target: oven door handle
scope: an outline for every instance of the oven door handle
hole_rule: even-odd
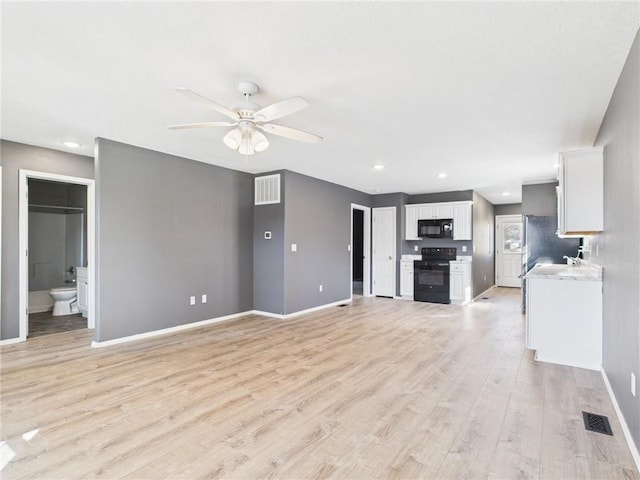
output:
[[[449,263],[439,263],[436,265],[441,266],[449,266]]]

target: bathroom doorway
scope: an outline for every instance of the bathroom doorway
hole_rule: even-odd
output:
[[[83,328],[94,328],[93,285],[94,227],[94,180],[21,170],[20,175],[19,225],[20,229],[20,337],[22,341],[33,337]]]
[[[350,258],[351,264],[350,273],[351,295],[352,300],[354,295],[359,296],[371,296],[370,279],[370,262],[369,258],[370,254],[371,230],[371,208],[351,203],[351,239],[350,250],[351,254]]]

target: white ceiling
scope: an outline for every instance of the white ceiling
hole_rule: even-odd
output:
[[[327,3],[305,2],[290,3],[92,2],[2,2],[2,138],[65,151],[62,141],[72,138],[83,145],[79,153],[93,156],[93,139],[99,136],[248,172],[288,169],[370,193],[405,192],[409,194],[474,189],[495,204],[520,202],[520,185],[554,179],[556,152],[592,146],[614,88],[640,23],[640,2],[419,3],[415,2]],[[254,99],[262,105],[300,94],[312,104],[307,109],[275,122],[322,135],[326,140],[318,146],[270,136],[270,148],[247,159],[222,144],[225,128],[169,131],[167,125],[227,119],[220,114],[173,91],[173,86],[185,86],[228,106],[238,102],[237,82],[246,79],[258,83],[262,90]],[[373,171],[373,164],[385,164],[385,170]],[[448,178],[438,180],[437,173],[446,171]]]

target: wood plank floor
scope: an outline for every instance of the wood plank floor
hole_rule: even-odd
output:
[[[639,479],[599,372],[533,362],[532,353],[524,348],[524,320],[519,311],[519,290],[499,288],[489,291],[488,298],[463,307],[377,298],[358,298],[348,307],[337,307],[284,321],[254,316],[146,340],[99,349],[90,348],[91,332],[84,330],[63,333],[2,347],[1,444],[3,459],[13,456],[0,473],[3,478],[128,478],[132,479],[265,478],[488,478],[492,479],[545,478]],[[612,437],[583,430],[581,410],[608,415],[614,432]]]
[[[32,313],[28,316],[29,327],[29,338],[34,338],[39,336],[48,335],[74,330],[87,328],[87,319],[83,317],[80,313],[60,316],[53,316],[51,311],[46,312]]]

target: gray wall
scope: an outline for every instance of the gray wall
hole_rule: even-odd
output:
[[[253,207],[253,295],[253,308],[259,311],[272,313],[281,315],[285,313],[284,292],[285,279],[284,275],[285,239],[285,212],[284,208],[286,197],[284,186],[286,182],[286,177],[283,171],[259,174],[256,177],[278,173],[280,174],[281,200],[280,204],[258,205]],[[270,231],[272,235],[270,241],[264,238],[265,231]]]
[[[350,298],[351,288],[351,255],[347,248],[351,241],[351,203],[367,206],[371,206],[371,197],[367,194],[290,171],[284,171],[285,206],[285,241],[284,255],[285,277],[284,290],[285,314],[291,313]],[[291,243],[297,244],[297,252],[291,252]],[[323,292],[319,292],[319,284],[323,284]]]
[[[1,339],[11,339],[19,336],[18,310],[19,306],[18,263],[18,203],[19,169],[66,175],[84,178],[94,178],[94,163],[92,158],[8,141],[2,139],[0,159],[3,168],[2,181],[2,268]]]
[[[463,190],[461,191],[454,191],[423,194],[410,195],[408,203],[412,204],[425,203],[452,202],[457,201],[473,201],[473,190]]]
[[[522,206],[521,202],[516,204],[508,204],[494,205],[494,215],[522,215]]]
[[[557,211],[556,190],[557,182],[552,183],[532,184],[522,186],[522,203],[521,205],[522,215],[551,216],[557,216]]]
[[[252,175],[103,139],[97,139],[96,176],[97,241],[96,245],[98,281],[96,287],[96,340],[103,341],[250,310],[253,303],[253,248]],[[197,304],[190,307],[188,298],[196,295]],[[201,304],[201,294],[208,294],[208,303]]]
[[[63,286],[67,259],[67,228],[66,215],[55,213],[29,212],[29,231],[28,248],[29,252],[28,265],[28,291],[41,291]]]
[[[630,391],[631,371],[636,374],[636,391],[640,392],[640,297],[640,251],[638,247],[640,243],[640,147],[639,143],[640,121],[640,97],[639,93],[640,77],[640,39],[637,35],[609,105],[594,146],[604,146],[604,231],[593,238],[591,261],[603,265],[603,366],[637,448],[640,448],[640,393],[633,397]],[[599,252],[597,258],[594,251],[597,243]]]
[[[474,191],[473,196],[473,255],[472,278],[472,293],[474,298],[495,284],[495,223],[494,206],[490,202]]]

